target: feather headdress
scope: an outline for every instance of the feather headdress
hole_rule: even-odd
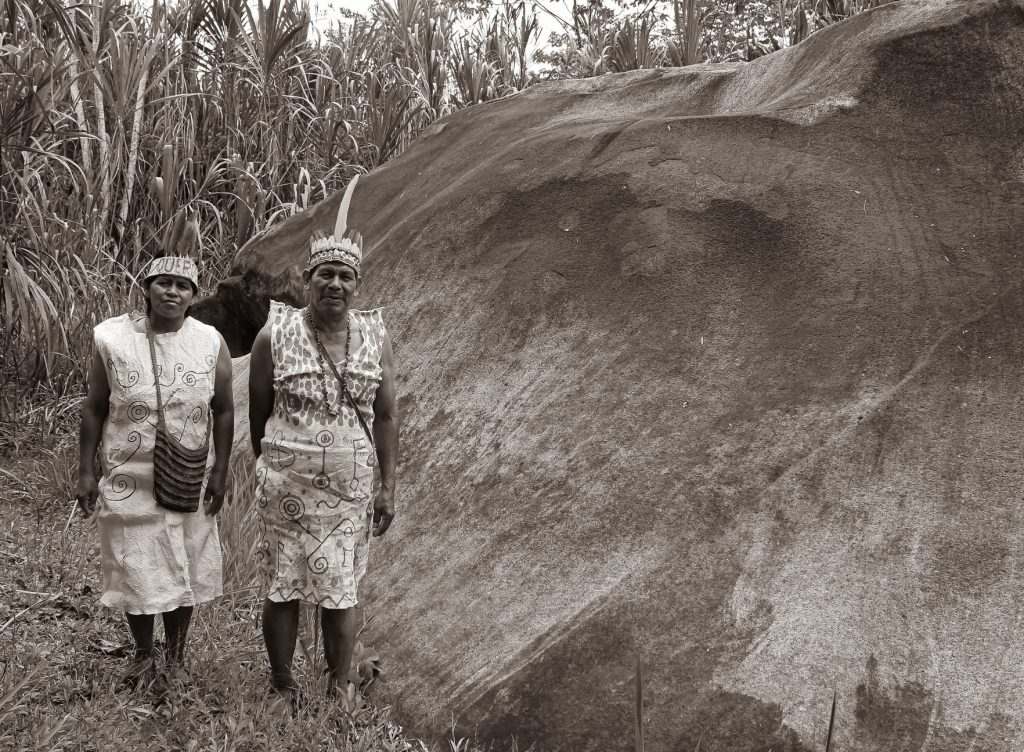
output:
[[[362,255],[362,237],[356,230],[349,231],[347,225],[347,216],[353,193],[358,179],[358,174],[349,183],[340,205],[333,234],[329,235],[319,232],[315,233],[311,239],[309,260],[306,270],[310,271],[320,264],[328,262],[339,262],[350,266],[359,274]]]

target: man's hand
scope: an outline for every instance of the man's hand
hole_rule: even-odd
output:
[[[79,477],[77,497],[78,507],[81,512],[83,517],[91,517],[95,512],[99,495],[98,484],[94,476],[91,474]]]
[[[204,510],[207,516],[214,516],[220,511],[223,505],[226,491],[226,473],[216,472],[211,474],[206,486],[204,502]]]
[[[372,536],[377,537],[384,535],[389,528],[395,515],[394,502],[394,493],[393,489],[380,488],[373,504],[373,527]]]

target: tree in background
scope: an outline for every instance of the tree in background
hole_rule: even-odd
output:
[[[749,61],[799,42],[815,30],[891,0],[730,0],[585,0],[574,0],[570,17],[559,20],[563,30],[552,34],[535,58],[545,66],[544,78],[578,78],[644,68],[690,65],[701,62],[726,62]]]

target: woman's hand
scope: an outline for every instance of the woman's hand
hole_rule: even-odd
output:
[[[394,491],[383,487],[378,492],[374,500],[373,509],[373,530],[372,535],[375,537],[381,537],[387,531],[395,515],[394,502]]]
[[[226,473],[218,472],[213,472],[207,483],[204,501],[204,511],[209,516],[216,515],[222,508],[226,491]]]
[[[78,506],[83,516],[87,518],[92,516],[95,512],[99,495],[98,482],[92,474],[80,475],[79,480],[77,498]]]

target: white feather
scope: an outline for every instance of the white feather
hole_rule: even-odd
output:
[[[347,216],[353,193],[359,176],[355,175],[348,185],[338,211],[334,233],[334,237],[338,240],[342,239],[347,228]]]

